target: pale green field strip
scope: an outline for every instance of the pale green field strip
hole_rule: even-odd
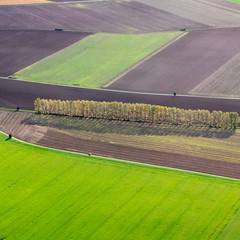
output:
[[[148,240],[155,239],[238,239],[240,232],[239,226],[240,214],[240,181],[186,172],[117,161],[95,157],[91,157],[42,148],[11,140],[6,141],[6,136],[0,134],[0,188],[1,192],[0,205],[0,238],[5,238],[9,240],[42,239],[65,239],[101,239],[105,240],[132,239],[144,239]]]
[[[101,33],[94,35],[88,37],[28,67],[19,71],[14,75],[16,78],[30,81],[54,83],[58,84],[71,85],[96,88],[100,87],[124,71],[143,58],[160,48],[171,40],[180,35],[182,32],[166,32],[164,33],[138,34],[134,35],[114,34]]]
[[[240,0],[228,0],[226,1],[232,2],[238,4],[240,4]]]

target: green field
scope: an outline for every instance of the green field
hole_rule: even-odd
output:
[[[238,4],[240,4],[240,0],[228,0],[226,1],[232,2]]]
[[[240,185],[239,181],[186,172],[117,161],[95,157],[91,157],[46,149],[32,146],[12,140],[6,140],[6,136],[0,134],[0,188],[1,192],[0,205],[0,238],[9,240],[40,239],[65,239],[104,239],[148,239],[192,239],[239,239],[240,203]]]
[[[100,87],[146,56],[150,54],[180,34],[180,32],[167,32],[165,33],[139,34],[134,35],[112,34],[102,33],[90,36],[65,49],[42,60],[14,74],[14,76],[19,79],[42,82],[71,85],[96,88]]]

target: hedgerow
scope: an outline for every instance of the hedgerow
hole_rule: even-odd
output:
[[[103,102],[80,100],[70,101],[66,100],[66,101],[37,98],[34,103],[36,112],[43,114],[52,114],[70,116],[75,116],[91,118],[95,118],[126,121],[138,122],[161,123],[177,124],[196,125],[201,125],[222,128],[236,128],[239,123],[239,115],[235,112],[228,112],[216,111],[210,112],[207,110],[187,110],[174,107],[168,107],[155,105],[134,103],[110,102]]]

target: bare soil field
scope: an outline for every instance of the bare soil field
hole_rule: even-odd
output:
[[[233,58],[224,65],[209,77],[202,82],[189,92],[191,94],[209,95],[216,96],[240,96],[240,71],[239,73],[240,65],[240,54],[239,54]]]
[[[233,3],[226,0],[208,0],[209,5],[210,3],[222,6],[228,8],[232,9],[232,11],[240,11],[240,5],[238,4]]]
[[[28,4],[44,3],[50,3],[50,0],[0,0],[0,5],[13,5]]]
[[[56,52],[76,42],[89,35],[88,33],[61,32],[47,31],[21,31],[2,30],[0,33],[0,76],[5,77],[10,75],[21,69],[26,67]]]
[[[34,110],[34,100],[38,97],[48,99],[75,100],[80,99],[84,100],[105,101],[116,101],[134,103],[141,103],[163,105],[161,106],[177,107],[187,109],[207,109],[210,111],[216,110],[227,111],[231,111],[240,113],[240,99],[224,99],[212,98],[190,97],[155,95],[136,93],[131,93],[105,90],[89,89],[75,87],[59,86],[14,80],[0,79],[0,107],[11,108],[15,108],[18,106],[23,109]]]
[[[103,32],[126,33],[151,32],[167,30],[178,30],[183,27],[192,28],[201,28],[207,26],[175,15],[137,2],[120,2],[104,1],[102,2],[95,2],[70,4],[52,4],[28,6],[2,6],[0,9],[0,28],[27,29],[50,29],[61,28],[65,30],[76,30],[86,32]]]
[[[240,46],[239,42],[240,34],[240,28],[232,28],[228,29],[217,29],[192,31],[143,63],[109,86],[110,89],[116,89],[120,90],[144,92],[157,93],[171,93],[176,92],[182,94],[186,94],[195,87],[212,74],[233,57],[240,52]]]
[[[105,141],[82,138],[80,133],[80,137],[74,136],[60,132],[57,128],[50,128],[46,126],[42,126],[27,124],[27,119],[33,114],[21,112],[10,112],[0,111],[0,130],[1,130],[7,133],[11,133],[16,137],[26,141],[44,146],[88,154],[89,153],[96,155],[143,163],[162,166],[194,171],[212,174],[229,177],[240,178],[240,164],[237,162],[218,161],[213,159],[191,156],[183,150],[178,153],[167,152],[160,150],[154,150],[148,148],[147,138],[145,138],[146,144],[146,148],[136,146],[126,145],[119,143],[114,143],[109,141]],[[121,139],[121,135],[117,136]]]
[[[240,164],[236,163],[223,162],[209,159],[189,156],[183,154],[165,153],[167,152],[156,151],[138,148],[105,143],[95,141],[83,140],[79,138],[59,133],[55,131],[48,130],[48,131],[41,140],[37,142],[39,144],[43,146],[53,147],[54,148],[72,151],[84,153],[90,153],[95,155],[102,156],[136,162],[181,169],[200,172],[212,174],[229,177],[240,178]]]
[[[139,0],[137,1],[145,4],[179,16],[181,16],[190,20],[196,21],[203,24],[209,25],[213,27],[233,27],[240,26],[240,12],[235,9],[221,5],[221,3],[217,4],[213,4],[211,1],[205,0],[160,0],[162,1],[156,0]]]

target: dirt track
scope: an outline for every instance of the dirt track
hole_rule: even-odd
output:
[[[52,31],[26,31],[16,30],[18,31],[10,30],[2,30],[0,33],[0,76],[5,77],[13,74],[19,70],[28,66],[68,46],[76,42],[89,35],[89,33],[62,32]]]
[[[110,89],[116,89],[130,91],[163,93],[167,93],[178,92],[176,93],[186,94],[195,87],[212,74],[233,57],[240,52],[240,46],[239,42],[240,34],[240,28],[231,28],[229,29],[214,29],[208,30],[192,31],[160,52],[143,63],[109,86]]]
[[[13,80],[0,79],[0,107],[11,108],[15,108],[18,106],[23,109],[33,110],[34,106],[34,100],[38,97],[49,99],[75,100],[77,99],[101,101],[116,101],[136,103],[158,104],[159,105],[172,107],[173,106],[188,109],[207,109],[211,111],[215,110],[230,111],[235,111],[240,113],[240,99],[225,99],[207,98],[171,96],[152,95],[127,93],[103,90],[87,89],[43,84]]]

